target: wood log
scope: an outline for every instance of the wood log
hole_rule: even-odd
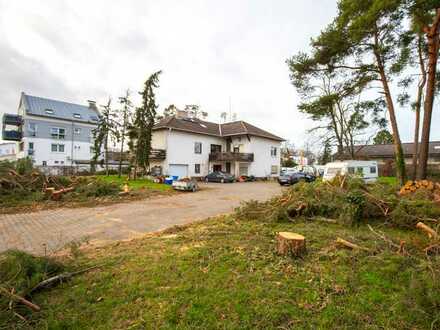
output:
[[[45,192],[45,194],[46,198],[50,198],[55,190],[55,188],[53,187],[50,187],[46,188],[44,192]]]
[[[348,248],[354,250],[363,250],[368,251],[368,249],[360,246],[358,245],[343,239],[339,237],[336,240],[336,244],[340,246]]]
[[[10,292],[6,289],[2,287],[0,287],[0,294],[2,294],[17,302],[21,303],[25,305],[34,311],[40,311],[41,309],[38,305],[34,304],[26,299],[16,294]]]
[[[438,239],[439,237],[439,236],[436,231],[422,222],[418,222],[416,225],[416,228],[423,230],[427,234],[429,238]]]
[[[306,247],[305,237],[299,234],[291,232],[279,232],[277,235],[277,250],[278,254],[283,255],[289,255],[297,257],[305,253]]]

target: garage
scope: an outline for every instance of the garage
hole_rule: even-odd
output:
[[[169,167],[169,175],[173,176],[177,176],[180,178],[189,176],[188,175],[188,165],[184,164],[170,164]]]

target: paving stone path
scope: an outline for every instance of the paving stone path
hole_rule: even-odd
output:
[[[29,213],[0,215],[0,252],[10,249],[19,249],[40,255],[51,253],[64,247],[71,242],[86,239],[95,244],[104,244],[112,241],[130,239],[139,237],[149,232],[159,231],[174,225],[184,224],[221,214],[230,212],[244,200],[265,200],[282,191],[281,187],[277,184],[272,182],[254,182],[250,183],[220,184],[202,184],[202,190],[196,193],[183,193],[171,196],[160,196],[146,200],[87,208],[66,208]]]

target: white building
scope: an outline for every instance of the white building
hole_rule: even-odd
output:
[[[92,131],[96,126],[99,114],[94,102],[89,102],[89,106],[80,105],[33,96],[22,93],[18,108],[18,114],[4,114],[3,119],[3,140],[17,141],[17,158],[31,157],[36,166],[67,166],[88,163],[92,156]]]
[[[5,160],[12,161],[16,159],[16,147],[17,147],[16,143],[15,143],[9,142],[11,143],[0,143],[0,161]]]
[[[280,163],[280,147],[283,139],[277,136],[243,121],[238,121],[221,124],[214,123],[192,118],[178,118],[174,116],[165,118],[155,125],[152,138],[152,149],[164,150],[162,159],[155,159],[151,161],[152,171],[159,169],[164,174],[169,175],[197,177],[204,176],[213,171],[225,171],[236,176],[247,175],[252,175],[256,177],[274,177],[279,175]]]

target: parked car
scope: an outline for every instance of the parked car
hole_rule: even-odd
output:
[[[195,191],[199,190],[199,187],[196,180],[192,179],[180,179],[182,180],[177,180],[172,182],[172,186],[175,190],[188,191],[197,192]]]
[[[315,176],[305,173],[299,172],[295,172],[297,173],[289,173],[283,174],[279,176],[278,181],[280,185],[292,185],[301,181],[307,182],[311,182],[315,180]]]
[[[228,173],[220,171],[216,171],[209,174],[205,177],[205,181],[208,182],[218,182],[223,183],[228,182],[230,183],[235,182],[235,176],[232,175]]]

